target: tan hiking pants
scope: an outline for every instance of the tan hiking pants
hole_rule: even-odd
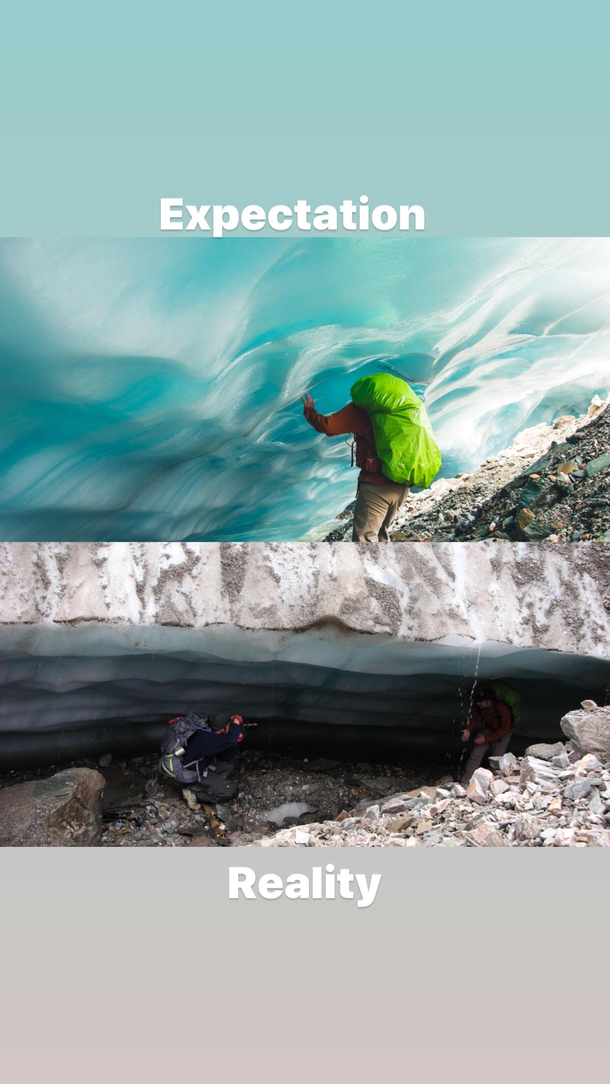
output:
[[[376,485],[368,483],[360,483],[353,520],[353,542],[390,542],[388,530],[410,489],[405,485],[389,482],[383,485]]]
[[[480,767],[485,756],[502,756],[507,750],[513,733],[509,734],[495,742],[487,742],[479,744],[473,744],[463,772],[460,778],[460,782],[463,786],[467,785],[475,770]]]

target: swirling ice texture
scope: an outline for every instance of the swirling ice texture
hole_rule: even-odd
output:
[[[323,413],[343,407],[356,376],[386,368],[407,378],[424,396],[444,458],[443,475],[470,469],[508,445],[523,428],[586,409],[594,393],[607,394],[610,381],[610,242],[606,239],[484,239],[330,240],[238,239],[203,241],[167,240],[5,240],[0,243],[0,346],[2,354],[0,537],[17,540],[294,540],[318,535],[354,495],[356,477],[344,439],[320,437],[304,423],[298,394],[310,390]]]

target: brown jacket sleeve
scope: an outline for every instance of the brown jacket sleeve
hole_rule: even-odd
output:
[[[321,415],[311,408],[304,408],[304,415],[309,424],[317,431],[329,436],[345,435],[350,433],[365,436],[367,427],[366,418],[362,418],[362,411],[351,402],[339,411],[327,416]]]

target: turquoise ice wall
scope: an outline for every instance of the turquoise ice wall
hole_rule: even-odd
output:
[[[583,239],[423,239],[346,240],[233,239],[214,242],[162,240],[0,240],[0,340],[2,380],[0,537],[17,540],[295,540],[320,531],[353,497],[356,481],[344,440],[320,437],[303,422],[299,394],[307,389],[324,413],[345,405],[355,376],[385,368],[407,378],[425,399],[444,458],[444,475],[471,468],[510,443],[522,428],[585,409],[594,393],[606,394],[610,381],[610,241]]]

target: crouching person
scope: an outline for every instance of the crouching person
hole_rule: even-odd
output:
[[[461,785],[467,785],[475,770],[480,767],[486,755],[501,756],[507,751],[514,725],[513,712],[509,706],[497,698],[493,689],[488,687],[480,687],[475,694],[473,706],[467,721],[466,727],[461,732],[461,740],[466,743],[474,734],[474,743],[460,779]]]
[[[159,762],[159,769],[164,776],[179,786],[193,791],[200,800],[212,803],[225,802],[237,796],[238,790],[237,785],[227,777],[233,768],[233,763],[244,737],[244,724],[241,716],[222,713],[206,716],[191,714],[171,720],[161,744],[162,757]]]

